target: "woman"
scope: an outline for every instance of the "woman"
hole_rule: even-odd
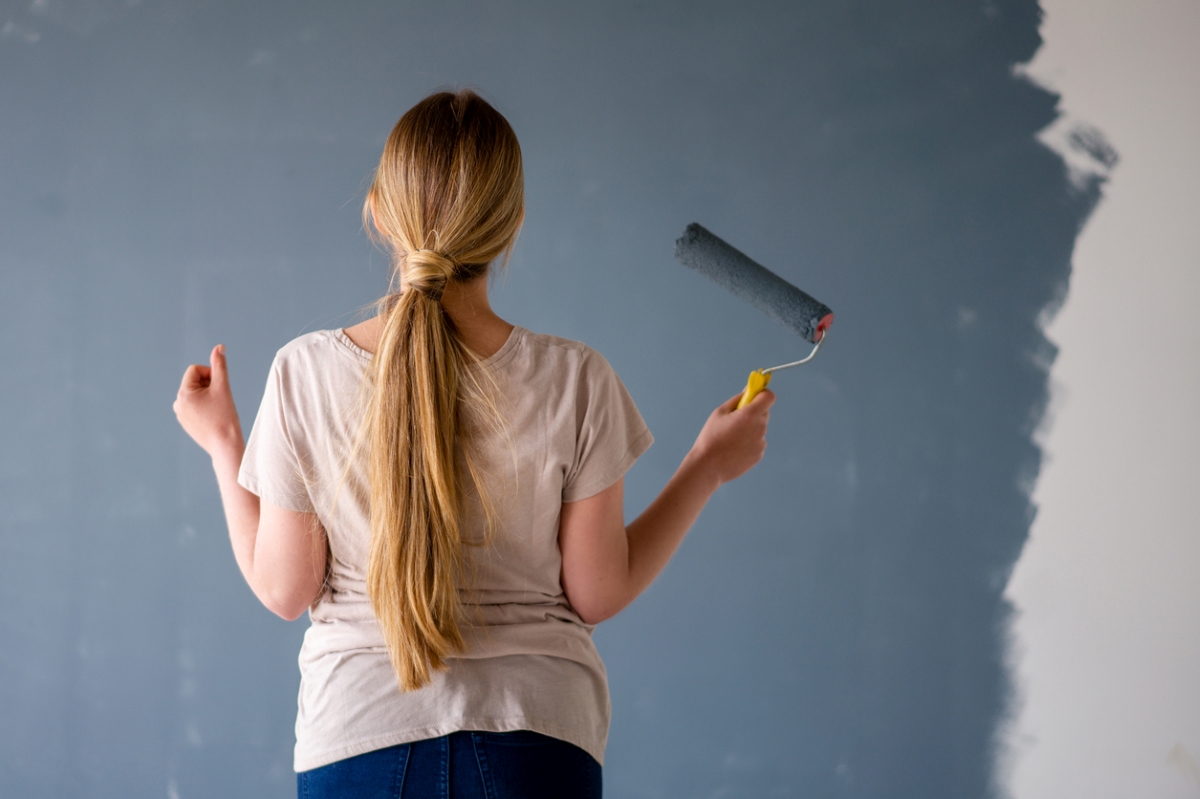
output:
[[[229,387],[223,345],[213,349],[210,366],[189,366],[174,407],[184,429],[212,456],[238,565],[253,591],[270,610],[291,621],[308,609],[312,622],[303,643],[295,764],[301,796],[598,796],[610,708],[604,668],[589,636],[594,625],[618,613],[648,586],[665,565],[715,489],[749,469],[762,457],[772,393],[735,412],[736,396],[716,409],[661,495],[630,525],[623,521],[623,474],[653,441],[632,400],[604,358],[582,344],[524,330],[499,318],[488,305],[488,270],[509,252],[524,216],[521,150],[506,120],[472,91],[431,95],[402,116],[387,142],[364,208],[364,222],[392,251],[399,290],[381,299],[376,317],[350,328],[305,334],[279,350],[251,436],[245,444]]]

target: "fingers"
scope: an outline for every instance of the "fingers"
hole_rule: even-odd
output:
[[[776,395],[768,389],[763,389],[742,409],[757,412],[767,411],[774,403]],[[720,405],[717,410],[725,414],[731,413],[736,410],[744,392],[739,392]]]
[[[211,370],[209,366],[198,364],[192,364],[186,370],[180,385],[179,393],[183,394],[208,387],[211,381]]]
[[[776,396],[770,389],[763,389],[746,407],[746,409],[757,411],[767,411],[775,402]]]
[[[228,386],[228,372],[224,344],[217,344],[210,353],[210,365],[198,364],[191,364],[185,372],[179,390],[180,395],[206,389],[213,385]]]
[[[215,347],[210,355],[210,365],[198,364],[192,364],[186,370],[181,383],[179,393],[182,394],[199,390],[205,389],[214,384],[224,386],[228,384],[228,371],[224,345],[220,344]]]
[[[228,384],[228,375],[224,344],[219,344],[214,347],[210,357],[212,372],[212,382],[221,386]]]
[[[727,414],[736,410],[737,405],[743,395],[743,391],[740,391],[721,404],[717,410],[722,413]]]

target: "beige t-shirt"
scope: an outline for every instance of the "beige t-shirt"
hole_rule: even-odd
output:
[[[500,519],[490,543],[467,547],[463,592],[467,604],[466,651],[420,691],[400,692],[365,587],[370,538],[365,457],[344,468],[361,421],[360,381],[370,357],[340,330],[314,332],[295,339],[277,353],[242,463],[238,482],[265,500],[286,509],[316,513],[328,534],[331,556],[328,589],[313,606],[299,659],[301,678],[296,727],[295,770],[303,771],[376,749],[464,730],[505,731],[532,730],[576,744],[602,763],[611,714],[605,669],[591,639],[591,630],[570,607],[561,585],[561,556],[557,541],[561,504],[593,496],[617,481],[654,440],[631,398],[606,360],[583,344],[516,328],[502,348],[484,363],[496,379],[507,430],[480,442],[481,455],[496,484],[489,487]],[[481,541],[484,531],[477,508],[468,508],[468,540]]]

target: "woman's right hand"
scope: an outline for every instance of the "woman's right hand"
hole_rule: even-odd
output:
[[[776,396],[769,390],[764,390],[739,411],[736,407],[742,395],[741,391],[713,411],[698,436],[688,457],[694,459],[720,484],[734,480],[746,472],[761,460],[765,451],[770,409]]]
[[[184,429],[206,452],[215,457],[220,451],[233,450],[240,462],[241,450],[244,446],[239,419],[230,388],[224,346],[218,344],[210,354],[210,365],[192,364],[185,372],[173,407],[179,422]]]

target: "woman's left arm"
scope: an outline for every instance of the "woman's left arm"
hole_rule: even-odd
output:
[[[192,364],[185,373],[173,408],[184,430],[211,456],[225,512],[235,559],[250,588],[269,610],[287,620],[298,618],[315,601],[323,586],[326,564],[325,532],[315,514],[288,510],[263,501],[238,483],[238,474],[246,446],[230,388],[224,346],[219,344],[212,352],[209,366]]]

